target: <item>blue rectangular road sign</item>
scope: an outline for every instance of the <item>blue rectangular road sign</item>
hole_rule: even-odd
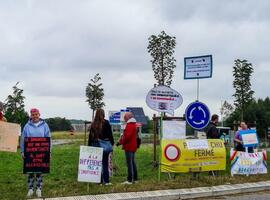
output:
[[[184,60],[184,79],[194,79],[211,78],[212,76],[212,68],[213,66],[212,55],[205,55],[203,56],[189,57],[185,57]]]

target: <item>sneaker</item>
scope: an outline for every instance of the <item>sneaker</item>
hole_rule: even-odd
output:
[[[37,189],[36,192],[37,197],[40,197],[38,198],[42,197],[42,193],[41,189]]]
[[[120,184],[130,185],[134,183],[127,181],[126,181]]]
[[[32,197],[33,193],[34,193],[33,189],[29,189],[27,195],[27,197]]]
[[[109,183],[105,183],[105,186],[108,186],[113,185],[110,181]]]

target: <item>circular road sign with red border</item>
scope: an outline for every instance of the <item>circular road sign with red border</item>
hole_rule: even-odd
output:
[[[180,147],[178,147],[174,144],[168,144],[165,148],[164,152],[166,159],[173,162],[178,160],[180,157],[181,152],[179,148]]]

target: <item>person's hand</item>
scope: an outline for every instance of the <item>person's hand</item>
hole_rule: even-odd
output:
[[[21,153],[21,156],[24,161],[25,158],[24,153]]]

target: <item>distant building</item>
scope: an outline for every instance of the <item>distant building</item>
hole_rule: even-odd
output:
[[[147,125],[147,119],[145,115],[142,107],[127,107],[128,110],[132,113],[133,113],[134,117],[135,118],[137,122],[141,123],[143,125]]]

